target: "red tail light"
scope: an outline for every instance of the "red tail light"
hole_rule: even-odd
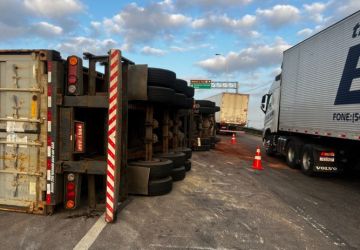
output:
[[[325,157],[335,157],[335,153],[333,152],[328,152],[322,151],[320,154],[320,156]]]
[[[69,56],[67,60],[67,72],[68,70],[67,79],[67,90],[68,94],[73,95],[82,95],[83,90],[82,75],[82,60],[76,56]]]
[[[67,200],[75,200],[75,192],[73,191],[69,191],[66,196],[67,198]]]
[[[65,180],[65,193],[64,198],[65,198],[64,202],[66,210],[67,209],[75,209],[76,205],[77,188],[76,186],[78,182],[76,175],[72,173],[69,173],[64,180]]]
[[[67,185],[67,191],[71,191],[75,190],[75,184],[72,182],[68,182]]]
[[[83,153],[85,150],[85,124],[82,122],[75,121],[75,152],[79,153]]]

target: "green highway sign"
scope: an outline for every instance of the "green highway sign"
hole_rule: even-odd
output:
[[[196,89],[211,89],[211,80],[190,80],[191,86],[195,88]]]

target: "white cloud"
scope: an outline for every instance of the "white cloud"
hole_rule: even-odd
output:
[[[207,10],[222,9],[228,9],[232,8],[241,7],[245,5],[249,4],[254,0],[195,0],[197,1],[191,0],[176,0],[175,3],[176,7],[180,9],[189,8],[198,8]]]
[[[211,73],[222,73],[237,72],[252,71],[259,68],[266,67],[277,66],[281,64],[282,58],[282,52],[290,47],[282,38],[277,38],[273,45],[263,44],[255,44],[247,48],[243,49],[239,52],[230,52],[225,56],[218,56],[214,57],[198,62],[197,65]]]
[[[106,39],[102,40],[91,38],[79,36],[80,37],[76,37],[70,38],[64,42],[57,45],[56,48],[57,49],[62,52],[69,54],[76,54],[74,55],[84,52],[89,52],[95,54],[105,54],[112,48],[116,48],[117,46],[117,42],[112,39]]]
[[[154,48],[147,46],[146,46],[142,48],[141,52],[146,55],[163,56],[166,54],[166,51],[159,49]]]
[[[75,29],[75,28],[80,23],[74,19],[76,18],[68,15],[82,10],[83,7],[79,1],[80,0],[53,0],[49,1],[45,0],[0,0],[0,20],[1,34],[0,34],[2,41],[15,39],[19,37],[29,40],[35,38],[54,39],[56,36],[61,35]]]
[[[43,17],[54,18],[60,18],[64,16],[82,11],[84,7],[80,2],[79,0],[25,0],[24,3],[26,8],[27,8],[32,11],[35,15],[38,15]]]
[[[178,52],[185,52],[195,50],[206,48],[211,48],[211,45],[207,43],[206,44],[202,44],[193,46],[179,47],[181,46],[172,46],[170,47],[171,51]]]
[[[276,5],[269,9],[257,9],[256,12],[257,16],[263,20],[267,24],[273,27],[273,28],[277,28],[288,24],[296,22],[300,17],[300,13],[299,9],[294,6],[290,5]]]
[[[141,7],[134,3],[133,3],[128,5],[119,13],[111,18],[105,18],[103,22],[103,26],[109,34],[118,34],[124,36],[124,42],[128,44],[141,43],[148,43],[154,40],[162,38],[167,38],[171,39],[173,33],[177,33],[184,26],[190,24],[191,18],[181,14],[168,12],[159,4],[152,4],[146,7]]]
[[[10,26],[17,26],[23,23],[26,19],[29,14],[30,14],[28,10],[27,10],[22,2],[18,0],[1,0],[0,3],[0,23],[6,24]]]
[[[344,17],[348,15],[352,14],[360,9],[360,1],[358,0],[347,0],[343,1],[340,1],[335,3],[338,7],[338,11],[341,16]]]
[[[5,23],[0,22],[0,30],[1,30],[0,34],[0,38],[3,42],[10,39],[21,36],[26,32],[26,29],[24,27],[18,26],[12,26]]]
[[[329,5],[329,3],[315,2],[316,3],[309,4],[305,4],[303,5],[307,16],[312,20],[318,23],[324,22],[325,20],[323,13],[328,7]]]
[[[309,28],[304,28],[306,29],[303,29],[297,32],[297,35],[300,36],[307,37],[311,35],[312,33],[313,35],[313,30]]]
[[[31,29],[31,32],[33,32],[42,37],[49,37],[61,35],[63,33],[63,29],[61,27],[51,24],[47,22],[40,22],[35,24],[34,24]]]
[[[254,26],[256,21],[256,17],[251,15],[246,15],[239,19],[232,19],[225,15],[220,16],[216,15],[211,15],[204,18],[199,19],[195,19],[192,23],[192,27],[196,29],[207,28],[215,28],[226,29],[236,31],[239,29],[248,28],[250,28]]]

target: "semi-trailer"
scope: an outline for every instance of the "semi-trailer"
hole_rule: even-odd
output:
[[[224,92],[204,99],[214,102],[216,106],[221,107],[215,114],[216,126],[217,132],[235,132],[241,130],[247,124],[248,108],[249,96],[248,94],[232,93],[226,93]]]

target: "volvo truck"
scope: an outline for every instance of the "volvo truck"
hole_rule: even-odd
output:
[[[261,109],[265,114],[263,140],[267,155],[284,155],[287,163],[292,168],[300,167],[303,173],[310,175],[320,172],[332,173],[341,171],[347,168],[357,166],[359,162],[360,134],[360,68],[359,64],[360,50],[360,12],[357,12],[290,48],[283,53],[283,60],[280,73],[275,79],[268,93],[262,97]]]

